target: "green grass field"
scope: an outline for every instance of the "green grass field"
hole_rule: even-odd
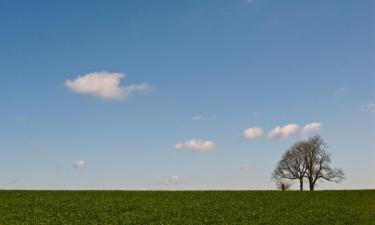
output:
[[[282,224],[315,225],[320,224],[324,225],[339,224],[375,224],[375,191],[341,191],[303,192],[239,191],[180,192],[155,192],[89,191],[0,191],[0,225],[16,225],[23,224],[46,225],[60,224],[73,225],[78,224],[83,225],[100,224],[104,225],[121,224],[137,224],[141,225],[152,224],[231,224],[235,225],[248,224],[269,224],[273,225]]]

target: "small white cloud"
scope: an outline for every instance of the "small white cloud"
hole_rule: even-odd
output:
[[[135,92],[144,92],[149,90],[151,88],[146,84],[141,84],[124,86],[120,86],[120,82],[126,75],[122,73],[114,73],[104,71],[100,72],[95,72],[89,73],[83,76],[79,76],[73,80],[66,80],[65,83],[66,87],[73,91],[77,93],[90,95],[107,99],[125,99],[129,97],[129,95]]]
[[[302,133],[306,134],[310,132],[318,130],[323,126],[322,123],[316,122],[311,122],[313,123],[306,124],[302,129]]]
[[[299,128],[300,127],[296,124],[289,124],[281,127],[280,126],[276,127],[269,132],[268,134],[268,138],[271,139],[283,139],[287,138],[297,131]]]
[[[262,135],[263,133],[263,132],[262,128],[258,127],[252,127],[250,128],[249,128],[243,131],[242,138],[247,139],[254,139]]]
[[[168,180],[167,184],[174,185],[175,185],[181,182],[182,178],[177,176],[171,176]]]
[[[362,108],[367,111],[371,113],[375,113],[375,103],[373,102],[369,102],[369,103],[363,106]]]
[[[216,148],[216,144],[212,141],[210,141],[206,140],[206,141],[199,139],[193,139],[183,142],[179,143],[175,145],[175,149],[189,149],[193,151],[201,152],[213,150]]]
[[[79,169],[83,169],[85,167],[86,163],[84,160],[77,160],[74,164],[74,168]]]
[[[203,119],[203,117],[199,115],[197,116],[193,116],[192,119],[193,122],[197,122]]]

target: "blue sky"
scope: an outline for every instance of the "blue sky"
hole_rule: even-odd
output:
[[[375,116],[375,2],[370,0],[356,1],[345,0],[317,1],[240,0],[188,1],[163,0],[111,1],[4,1],[0,2],[0,154],[0,188],[61,189],[274,189],[270,174],[281,155],[293,142],[318,133],[328,142],[333,158],[333,164],[346,170],[347,179],[339,184],[318,184],[320,189],[373,188],[375,184]]]

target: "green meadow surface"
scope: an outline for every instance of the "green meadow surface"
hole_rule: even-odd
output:
[[[174,224],[178,225],[189,224],[231,224],[236,225],[247,224],[256,225],[265,224],[276,225],[280,224],[297,225],[366,224],[375,224],[375,189],[366,191],[328,191],[306,192],[289,191],[285,192],[269,191],[188,191],[174,192],[152,191],[21,191],[0,191],[0,225],[18,225],[23,224],[46,225],[62,224],[71,225],[84,225],[99,224],[103,225],[124,224],[135,224],[139,225],[154,224]]]

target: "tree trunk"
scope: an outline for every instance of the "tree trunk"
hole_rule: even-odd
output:
[[[310,191],[314,191],[315,182],[314,182],[312,178],[309,178],[309,185]]]
[[[310,182],[310,191],[314,191],[314,187],[316,185],[312,182]]]
[[[300,179],[300,191],[303,191],[303,179]]]

